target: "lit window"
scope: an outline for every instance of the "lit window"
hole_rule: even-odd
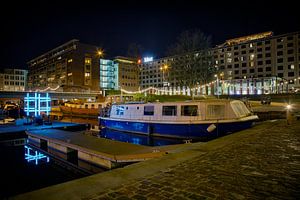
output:
[[[70,59],[69,58],[68,63],[70,63],[74,60]]]
[[[256,55],[252,54],[250,56],[250,60],[253,60],[255,56]]]
[[[292,69],[294,69],[294,64],[293,64],[289,67]]]
[[[91,64],[91,58],[85,58],[85,64]]]
[[[252,42],[251,44],[250,42],[249,47],[252,48],[253,46]]]
[[[85,77],[89,77],[90,75],[90,73],[85,73]]]
[[[68,76],[72,76],[72,73],[68,73]]]

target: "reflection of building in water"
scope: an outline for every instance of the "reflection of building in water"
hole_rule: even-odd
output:
[[[25,158],[27,161],[28,162],[34,161],[36,166],[37,164],[38,166],[38,162],[39,160],[49,162],[50,160],[49,156],[47,156],[37,151],[26,145],[24,146],[25,148]]]

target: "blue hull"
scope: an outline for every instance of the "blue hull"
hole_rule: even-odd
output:
[[[110,129],[128,132],[137,133],[141,134],[154,136],[174,138],[191,139],[195,139],[217,137],[249,128],[251,128],[254,120],[238,122],[225,123],[221,123],[215,124],[217,128],[211,132],[208,132],[207,129],[212,123],[206,124],[170,124],[154,123],[138,122],[124,121],[101,119],[100,121],[100,125]]]

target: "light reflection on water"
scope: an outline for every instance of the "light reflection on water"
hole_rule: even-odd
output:
[[[38,166],[39,161],[41,162],[45,162],[49,163],[50,159],[48,155],[47,157],[46,155],[39,152],[40,151],[35,150],[30,147],[26,145],[24,145],[25,151],[25,161],[26,159],[28,163],[29,162],[34,161],[36,166],[37,164]]]
[[[184,142],[181,140],[164,138],[147,136],[145,135],[134,134],[125,132],[117,131],[109,129],[103,128],[99,134],[99,137],[124,142],[140,145],[153,146],[163,146],[165,145],[180,144]]]

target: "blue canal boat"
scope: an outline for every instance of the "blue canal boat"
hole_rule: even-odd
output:
[[[254,121],[258,119],[257,115],[253,115],[244,103],[238,100],[225,100],[218,99],[214,100],[210,100],[183,102],[172,102],[138,103],[113,104],[108,115],[99,117],[100,126],[115,130],[155,136],[164,137],[186,139],[195,139],[215,137],[238,131],[252,127]]]

